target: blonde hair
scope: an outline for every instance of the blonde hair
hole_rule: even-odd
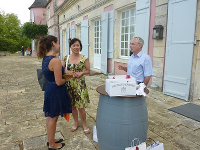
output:
[[[136,40],[137,38],[138,44],[141,44],[143,48],[144,42],[144,40],[140,37],[134,37]]]

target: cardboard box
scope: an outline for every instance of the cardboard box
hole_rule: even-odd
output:
[[[109,74],[108,79],[130,79],[128,78],[135,80],[135,78],[131,76],[127,75],[110,75]]]
[[[133,96],[136,95],[136,83],[135,78],[131,77],[133,78],[126,79],[126,75],[124,76],[117,76],[117,79],[115,75],[115,79],[114,79],[111,77],[108,78],[110,79],[106,79],[106,84],[105,89],[106,87],[106,92],[107,92],[109,96],[131,96],[129,95]]]

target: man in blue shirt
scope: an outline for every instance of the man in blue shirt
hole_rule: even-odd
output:
[[[142,53],[142,48],[144,44],[144,40],[142,38],[138,37],[135,37],[131,40],[130,45],[131,52],[134,53],[130,56],[127,67],[124,67],[120,65],[118,68],[127,72],[127,75],[129,75],[133,76],[136,80],[137,83],[143,83],[146,85],[148,84],[150,80],[152,75],[153,75],[153,71],[151,57],[143,52]]]

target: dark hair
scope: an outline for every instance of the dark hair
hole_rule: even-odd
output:
[[[80,52],[82,49],[82,45],[81,41],[77,38],[73,38],[70,42],[69,45],[71,48],[71,44],[72,45],[76,42],[78,41],[80,44]]]
[[[47,54],[46,53],[50,51],[53,45],[52,44],[53,40],[56,44],[58,39],[56,39],[58,38],[52,35],[49,35],[45,37],[41,37],[38,43],[37,50],[37,54],[38,58],[45,58],[43,57]]]

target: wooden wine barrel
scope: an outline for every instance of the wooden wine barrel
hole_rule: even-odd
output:
[[[137,138],[141,141],[139,142],[144,142],[146,141],[148,126],[148,115],[146,101],[146,97],[142,96],[136,96],[110,97],[105,91],[105,85],[101,86],[96,89],[100,94],[100,96],[98,106],[96,119],[97,135],[99,147],[100,150],[123,150],[127,147],[130,147],[133,139]]]

